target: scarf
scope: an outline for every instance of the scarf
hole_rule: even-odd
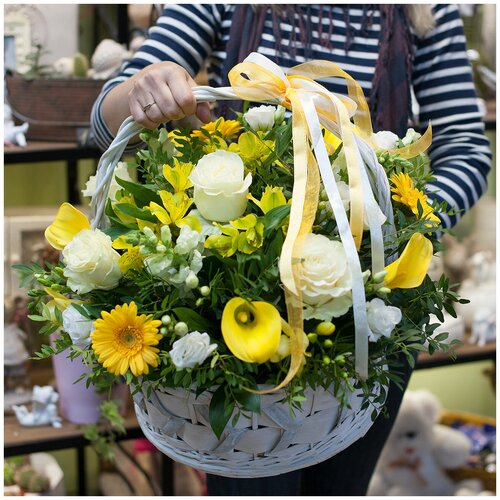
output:
[[[381,16],[381,37],[379,41],[379,56],[372,82],[372,88],[368,99],[374,131],[389,130],[401,137],[405,135],[411,115],[411,91],[413,52],[412,37],[404,5],[392,4],[380,4],[378,8]],[[223,67],[223,85],[228,85],[227,75],[230,69],[245,58],[250,53],[257,50],[262,36],[267,8],[255,8],[248,4],[237,4],[233,16],[226,50],[227,55]],[[231,111],[242,111],[242,101],[226,101],[219,104],[217,113],[228,118]],[[289,6],[283,11],[291,20],[294,16],[296,9]],[[364,18],[371,23],[371,16],[366,15],[371,6],[364,6]],[[346,51],[351,44],[350,30],[347,29]],[[309,26],[307,24],[303,38],[306,44],[308,39]],[[321,37],[323,46],[325,37]],[[348,6],[345,13],[348,17]],[[347,16],[346,25],[350,21]]]

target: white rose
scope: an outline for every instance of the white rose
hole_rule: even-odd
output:
[[[197,208],[204,218],[212,221],[225,222],[239,218],[246,210],[248,189],[252,180],[250,172],[244,179],[244,165],[242,159],[235,153],[222,150],[218,150],[201,158],[189,177],[194,186],[194,200]]]
[[[389,337],[394,328],[402,320],[402,314],[399,308],[392,306],[388,306],[379,298],[375,298],[367,303],[367,320],[372,333],[369,337],[369,340],[374,342],[380,339],[381,335]]]
[[[173,347],[169,354],[175,366],[180,369],[191,368],[204,362],[207,357],[217,348],[217,344],[210,344],[210,338],[208,334],[195,331],[189,333],[173,343]]]
[[[268,105],[262,105],[257,107],[253,107],[246,112],[243,116],[246,121],[252,129],[258,131],[258,130],[265,131],[269,130],[273,127],[275,120],[275,116],[277,111],[276,107]]]
[[[304,303],[307,305],[304,311],[304,319],[316,318],[329,321],[332,317],[338,317],[346,313],[352,305],[351,291],[352,287],[352,279],[343,245],[338,241],[332,241],[325,236],[311,233],[304,238],[301,255],[301,264],[300,268],[301,288]]]
[[[85,229],[78,233],[64,249],[62,255],[65,264],[64,275],[68,278],[67,284],[72,290],[78,293],[86,293],[95,289],[109,290],[116,287],[122,275],[118,262],[120,256],[111,246],[112,242],[110,237],[98,229],[93,230]]]
[[[126,180],[132,182],[133,180],[130,176],[128,171],[128,167],[126,162],[118,162],[113,173],[108,192],[108,196],[112,201],[116,201],[116,197],[117,191],[123,188],[116,182],[116,176],[120,179]],[[92,197],[96,190],[96,176],[94,175],[89,177],[85,189],[82,190],[82,195],[86,197]]]
[[[378,149],[384,149],[386,150],[394,148],[396,144],[399,139],[397,135],[392,132],[388,131],[380,131],[374,134],[376,144]]]
[[[405,136],[402,140],[403,144],[407,146],[417,141],[421,136],[421,134],[417,132],[412,128],[409,128]]]
[[[78,311],[74,306],[71,305],[65,309],[62,314],[63,324],[63,330],[69,334],[74,344],[82,349],[86,347],[90,344],[90,334],[95,330],[94,321],[89,320]]]

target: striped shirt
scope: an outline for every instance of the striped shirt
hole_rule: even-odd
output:
[[[458,220],[478,199],[486,189],[486,178],[491,166],[491,154],[478,107],[470,66],[466,53],[466,41],[460,16],[456,6],[447,4],[432,7],[437,26],[423,38],[413,37],[415,52],[413,72],[413,90],[419,109],[419,124],[423,130],[431,120],[433,129],[433,143],[429,151],[435,181],[428,185],[428,197],[438,202],[446,201],[448,206],[463,211],[455,216],[442,215],[444,227],[452,227]],[[101,115],[101,101],[109,90],[149,64],[165,61],[172,61],[181,65],[193,76],[208,63],[209,85],[216,87],[221,85],[222,70],[234,6],[223,4],[167,5],[155,25],[149,29],[148,38],[131,60],[126,63],[117,77],[106,83],[92,110],[92,127],[95,140],[99,147],[105,150],[113,138]],[[258,51],[280,65],[284,70],[311,59],[325,59],[333,61],[358,81],[366,95],[370,94],[371,83],[379,55],[380,17],[378,10],[371,11],[371,23],[363,23],[364,12],[359,5],[341,6],[310,5],[301,7],[309,13],[310,38],[306,48],[297,33],[293,49],[289,47],[289,41],[300,29],[280,21],[279,32],[281,50],[277,50],[276,26],[269,9]],[[346,93],[344,81],[334,78],[317,80],[333,92]],[[351,41],[346,52],[346,36]]]

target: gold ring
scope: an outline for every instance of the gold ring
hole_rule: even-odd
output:
[[[147,104],[142,108],[143,112],[145,112],[149,109],[155,104],[157,103],[154,101],[152,102]]]

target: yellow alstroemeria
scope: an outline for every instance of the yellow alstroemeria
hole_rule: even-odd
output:
[[[174,167],[167,164],[163,165],[163,174],[165,178],[173,188],[175,193],[183,192],[192,186],[189,176],[193,168],[192,163],[183,163],[179,162],[176,158],[173,159]]]
[[[143,261],[143,257],[140,251],[140,246],[131,244],[126,241],[126,235],[121,235],[113,241],[112,246],[114,249],[125,250],[125,251],[120,257],[118,262],[121,271],[124,275],[128,270],[133,269],[139,270],[143,268],[144,264]]]
[[[420,233],[416,233],[412,235],[400,257],[389,265],[385,267],[387,274],[384,281],[384,286],[391,289],[398,288],[413,288],[419,286],[425,277],[433,255],[433,246],[430,240]]]
[[[183,192],[173,194],[167,191],[160,191],[159,194],[162,200],[164,206],[163,207],[154,202],[150,203],[149,208],[152,214],[157,217],[160,222],[169,225],[173,224],[178,226],[182,225],[182,221],[187,211],[193,202],[193,199],[188,196]]]
[[[230,144],[229,151],[239,154],[247,166],[251,166],[257,162],[260,164],[271,154],[274,149],[274,141],[268,140],[263,140],[260,136],[264,134],[260,133],[258,137],[254,132],[244,132],[239,136],[237,145],[236,143]]]
[[[271,304],[259,301],[249,302],[238,296],[229,300],[224,309],[221,322],[221,328],[224,340],[229,349],[237,358],[250,363],[263,363],[267,361],[275,354],[279,347],[281,332],[281,318],[278,310]]]
[[[247,195],[247,198],[251,200],[261,209],[264,214],[268,213],[271,210],[279,206],[286,205],[287,201],[283,193],[283,187],[278,187],[266,186],[265,190],[261,197],[260,201],[253,197],[251,194]]]
[[[231,221],[230,224],[241,232],[238,236],[238,250],[243,253],[250,254],[254,253],[259,248],[262,246],[264,233],[264,224],[253,214],[248,214],[247,216]]]
[[[131,195],[121,197],[119,201],[113,203],[113,209],[116,215],[123,223],[128,224],[136,224],[138,219],[125,213],[120,209],[120,204],[125,204],[136,205],[134,198]]]
[[[53,222],[45,231],[45,237],[50,244],[55,248],[62,251],[69,242],[81,231],[85,229],[90,229],[90,223],[86,216],[80,211],[65,201],[60,207]]]
[[[228,225],[225,226],[217,225],[221,230],[223,234],[210,235],[205,241],[204,248],[212,249],[224,257],[229,257],[235,254],[238,249],[239,234],[238,230]]]
[[[81,304],[85,303],[84,301],[75,299],[71,299],[56,291],[51,289],[52,288],[45,287],[44,290],[48,295],[52,297],[52,298],[46,305],[50,307],[55,307],[62,312],[68,307],[72,304]]]

